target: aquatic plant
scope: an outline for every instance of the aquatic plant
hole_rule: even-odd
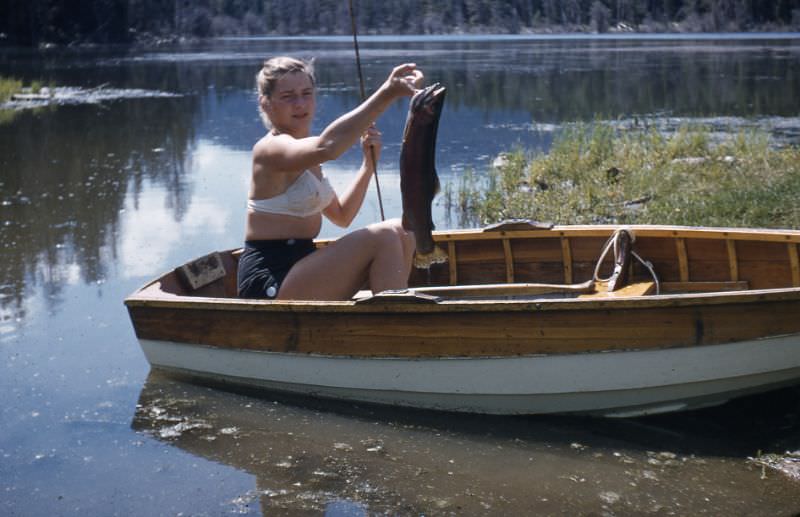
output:
[[[10,100],[13,95],[20,92],[22,89],[22,81],[12,78],[0,77],[0,103]]]
[[[655,128],[627,130],[599,123],[573,125],[563,130],[547,153],[533,154],[518,148],[505,153],[484,175],[470,173],[462,176],[457,187],[446,188],[446,206],[457,213],[459,220],[482,225],[512,218],[526,218],[563,224],[609,223],[614,224],[670,224],[716,226],[748,226],[800,228],[800,209],[796,203],[800,190],[800,149],[794,146],[780,147],[772,145],[767,130],[742,131],[720,138],[708,128],[685,126],[668,134]]]

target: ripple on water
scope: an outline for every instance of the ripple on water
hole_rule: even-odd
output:
[[[0,109],[18,110],[39,108],[44,106],[57,105],[96,104],[110,101],[126,99],[157,98],[169,98],[182,97],[181,94],[166,92],[157,90],[109,88],[101,85],[95,88],[67,87],[56,87],[48,89],[42,89],[48,91],[38,94],[22,94],[15,96],[10,100],[0,104]]]

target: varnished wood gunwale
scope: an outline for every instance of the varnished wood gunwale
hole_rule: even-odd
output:
[[[604,306],[587,309],[575,302],[572,310],[561,309],[542,310],[546,303],[530,305],[529,310],[472,311],[457,313],[443,311],[440,305],[426,306],[436,310],[414,311],[392,310],[366,310],[354,305],[346,313],[331,310],[305,311],[254,310],[247,306],[222,308],[201,304],[192,307],[141,305],[128,307],[138,338],[145,339],[200,344],[218,347],[333,355],[379,357],[487,357],[541,354],[563,354],[626,349],[638,350],[719,344],[774,336],[800,334],[800,292],[796,292],[793,300],[759,299],[735,303],[698,305],[646,306],[627,303],[619,299],[605,301]]]
[[[566,236],[571,237],[579,237],[608,236],[616,230],[622,227],[632,230],[637,237],[671,237],[714,239],[724,239],[778,242],[791,242],[800,243],[800,230],[778,229],[757,229],[673,226],[666,225],[566,225],[555,226],[547,230],[514,230],[491,232],[483,232],[471,229],[464,229],[441,231],[435,231],[433,235],[435,241],[492,240],[507,238],[529,238],[556,237]]]

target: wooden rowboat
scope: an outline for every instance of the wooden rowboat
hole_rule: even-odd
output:
[[[215,253],[170,272],[144,286],[125,300],[137,337],[150,364],[155,368],[222,382],[321,397],[431,409],[499,414],[567,413],[582,412],[622,417],[716,405],[735,397],[800,383],[800,231],[654,226],[631,226],[621,233],[616,226],[545,226],[524,222],[512,222],[485,229],[436,232],[435,241],[450,256],[447,263],[412,272],[409,290],[375,295],[363,291],[352,300],[331,302],[248,300],[235,298],[237,250]],[[610,292],[600,277],[621,263],[612,256],[598,260],[611,235],[631,234],[633,252],[644,260],[624,264],[627,285]]]

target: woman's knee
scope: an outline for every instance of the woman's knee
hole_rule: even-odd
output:
[[[405,232],[399,219],[392,219],[371,225],[369,228],[371,234],[376,243],[383,245],[398,243],[402,244],[403,235]]]
[[[416,247],[415,237],[413,231],[407,230],[402,226],[402,222],[400,218],[387,221],[400,240],[404,250],[409,254],[413,254]]]
[[[413,232],[405,229],[402,224],[402,220],[399,218],[394,218],[396,219],[391,219],[378,224],[383,225],[387,229],[393,232],[398,236],[405,242],[409,241],[413,243],[414,236]]]
[[[416,246],[414,234],[404,229],[399,218],[385,221],[368,226],[367,229],[370,235],[370,240],[373,257],[387,253],[392,254],[396,254],[404,258],[402,260],[410,265]]]

